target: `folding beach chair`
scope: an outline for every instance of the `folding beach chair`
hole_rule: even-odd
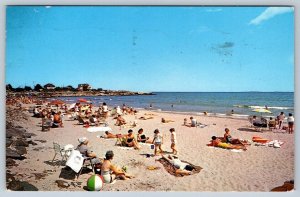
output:
[[[85,123],[85,122],[82,117],[78,116],[77,115],[78,124],[80,125],[84,125]]]
[[[42,131],[46,131],[46,130],[50,131],[51,126],[52,128],[52,124],[53,124],[51,119],[44,119],[42,122]]]
[[[55,154],[52,160],[52,164],[57,155],[60,155],[61,157],[61,163],[62,163],[67,160],[68,156],[67,154],[67,150],[66,152],[63,148],[61,148],[59,144],[55,142],[53,142],[53,148],[55,152]]]
[[[121,135],[117,135],[117,137],[115,145],[124,146],[126,145],[125,140],[127,139]]]

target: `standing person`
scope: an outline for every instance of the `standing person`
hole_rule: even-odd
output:
[[[157,151],[158,147],[160,149],[160,153],[163,153],[163,151],[161,147],[161,146],[163,143],[163,137],[160,133],[158,129],[157,128],[154,132],[154,140],[153,138],[152,144],[156,145],[155,146],[154,155],[157,155]]]
[[[175,156],[176,155],[178,151],[177,152],[176,146],[177,142],[175,130],[176,129],[172,128],[170,129],[171,135],[171,146],[172,152]]]
[[[284,112],[281,112],[279,116],[278,115],[279,123],[279,129],[281,129],[282,123],[285,118]]]
[[[289,115],[287,119],[288,125],[288,133],[291,134],[293,133],[294,127],[294,118],[292,113],[289,113]]]
[[[103,101],[102,110],[103,114],[105,118],[105,120],[108,116],[108,107],[106,103],[104,102]]]

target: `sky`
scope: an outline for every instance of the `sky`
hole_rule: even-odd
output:
[[[185,7],[115,6],[8,6],[6,10],[6,84],[10,84],[14,87],[34,86],[36,84],[52,83],[57,86],[64,86],[71,85],[75,87],[81,83],[88,83],[94,88],[151,92],[159,91],[186,92],[228,92],[251,91],[294,91],[294,9],[290,7],[209,7],[201,6],[197,7],[189,6]]]

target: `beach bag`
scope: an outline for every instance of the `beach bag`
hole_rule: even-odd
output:
[[[71,154],[66,163],[66,166],[70,167],[71,169],[77,173],[79,172],[83,164],[84,160],[83,156],[81,154],[78,150],[73,150],[71,153]]]

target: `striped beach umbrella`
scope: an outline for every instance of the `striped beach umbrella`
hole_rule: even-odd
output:
[[[87,182],[87,186],[89,191],[100,191],[102,189],[104,181],[103,180],[102,176],[98,175],[92,175],[88,180]]]

